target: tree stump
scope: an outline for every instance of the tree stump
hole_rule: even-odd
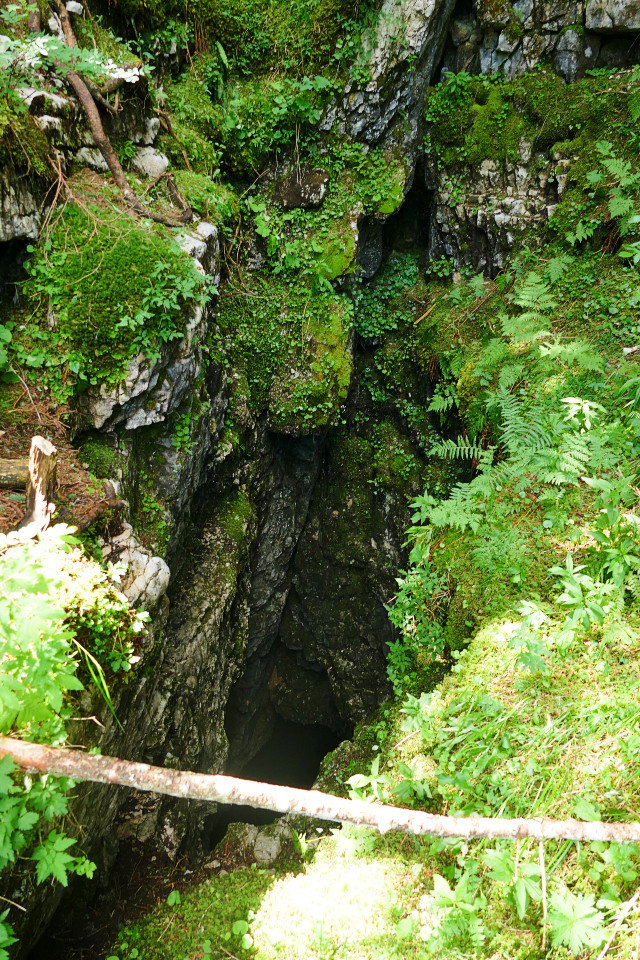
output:
[[[36,436],[32,439],[29,462],[29,476],[26,488],[26,511],[25,516],[17,528],[22,529],[33,524],[33,535],[44,531],[48,526],[55,507],[54,500],[57,482],[57,449],[51,442],[40,436]]]

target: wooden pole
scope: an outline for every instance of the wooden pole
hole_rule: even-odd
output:
[[[348,800],[325,793],[262,783],[224,776],[181,771],[60,748],[39,745],[11,738],[0,737],[0,757],[8,755],[19,765],[29,770],[77,779],[128,787],[175,797],[251,806],[276,812],[311,816],[319,819],[369,826],[383,833],[394,830],[416,835],[469,838],[479,837],[520,839],[530,837],[540,840],[565,839],[581,841],[640,842],[640,823],[612,823],[541,819],[509,819],[482,817],[452,817],[354,800]]]
[[[54,501],[57,483],[57,449],[51,442],[40,436],[34,436],[32,440],[29,461],[29,477],[26,488],[26,495],[25,516],[17,528],[22,529],[33,524],[34,531],[42,533],[48,526],[55,506]]]

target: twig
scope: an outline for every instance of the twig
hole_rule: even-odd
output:
[[[420,730],[414,730],[408,734],[397,743],[396,743],[392,749],[394,750],[398,748],[402,745],[412,737],[416,735]]]
[[[544,844],[541,839],[539,842],[539,859],[541,874],[541,884],[543,908],[543,922],[542,945],[542,951],[546,950],[547,919],[548,915],[547,908],[547,890],[544,851]]]
[[[615,923],[611,935],[596,960],[604,960],[611,946],[621,924],[631,911],[634,904],[640,896],[640,886],[635,894],[630,900],[626,902],[624,911],[622,910]]]
[[[25,379],[11,366],[10,368],[12,373],[18,377],[28,396],[32,406],[37,416],[39,423],[42,423],[42,418],[38,409],[34,401],[30,391],[27,383]]]
[[[27,908],[16,902],[10,899],[0,895],[0,900],[10,904],[23,912],[27,913]]]
[[[425,312],[419,317],[414,321],[414,325],[416,325],[424,319],[434,310],[440,300],[436,299],[436,301],[430,306],[426,312]]]

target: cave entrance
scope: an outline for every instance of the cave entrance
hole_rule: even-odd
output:
[[[333,730],[320,724],[303,724],[277,716],[273,728],[271,737],[249,761],[235,774],[244,779],[307,789],[311,788],[317,777],[321,763],[326,754],[337,747],[342,738]],[[275,822],[281,814],[246,806],[219,804],[216,812],[205,819],[202,839],[203,848],[210,851],[223,839],[231,823],[240,822],[261,826]]]
[[[413,249],[426,250],[428,246],[431,211],[434,193],[426,187],[426,183],[424,158],[420,158],[416,164],[412,184],[400,208],[384,220],[375,214],[361,218],[358,224],[358,249],[356,261],[359,276],[366,280],[372,279],[384,261],[390,257],[393,252],[402,252]]]
[[[20,238],[0,242],[0,307],[5,306],[15,300],[18,286],[22,282],[28,277],[24,268],[24,262],[28,259],[27,246],[31,241]]]

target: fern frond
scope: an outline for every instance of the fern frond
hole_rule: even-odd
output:
[[[567,254],[562,254],[551,259],[547,265],[546,272],[550,282],[554,284],[560,280],[568,270],[574,258]]]
[[[524,311],[531,311],[540,314],[547,314],[557,306],[555,299],[549,291],[549,283],[537,273],[532,271],[527,274],[514,295],[513,302]]]
[[[547,318],[535,311],[528,311],[522,314],[510,317],[505,315],[501,316],[501,322],[503,335],[514,343],[525,342],[529,343],[550,336],[550,331],[543,326]]]
[[[588,342],[578,339],[563,343],[560,337],[555,337],[547,342],[539,345],[540,355],[552,360],[559,359],[568,364],[575,364],[585,371],[601,371],[604,366],[604,359],[593,350]]]
[[[441,413],[448,412],[456,403],[455,398],[451,395],[435,395],[432,400],[428,408],[429,412]]]
[[[434,455],[451,459],[479,458],[484,452],[480,446],[471,442],[465,437],[459,437],[457,441],[450,439],[444,440],[433,449]]]

